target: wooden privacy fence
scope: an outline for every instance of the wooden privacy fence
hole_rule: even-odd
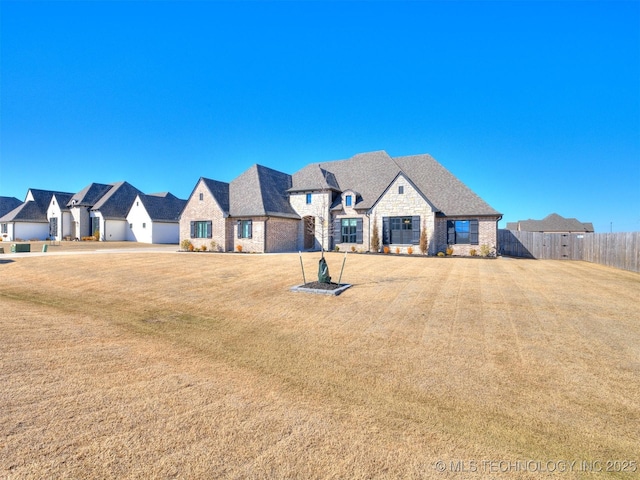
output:
[[[640,232],[600,234],[596,233],[574,234],[550,233],[515,231],[500,229],[498,233],[499,254],[525,258],[582,260],[596,263],[636,272],[640,272]]]

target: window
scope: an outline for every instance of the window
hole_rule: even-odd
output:
[[[402,186],[398,186],[398,194],[404,194],[404,186],[400,185]]]
[[[56,237],[58,234],[58,221],[57,217],[51,217],[49,221],[49,232],[50,236]]]
[[[203,193],[199,193],[199,200],[202,201],[203,201],[204,197]]]
[[[383,244],[418,244],[420,236],[420,216],[405,216],[401,217],[383,217]]]
[[[350,219],[341,219],[341,229],[342,233],[341,238],[342,243],[356,243],[356,233],[357,219],[354,218]]]
[[[311,193],[307,193],[306,196],[306,204],[311,204],[312,202],[312,195]]]
[[[8,227],[7,223],[2,223],[0,229],[1,227],[0,233],[5,234],[9,233],[8,232]]]
[[[447,243],[451,245],[456,244],[467,244],[478,245],[478,220],[447,220]]]
[[[133,223],[130,223],[129,226],[130,229],[133,229]]]
[[[146,227],[146,223],[143,222],[142,224],[142,228],[145,229]]]
[[[345,198],[345,205],[350,207],[351,205],[352,207],[352,195],[347,195]]]
[[[237,238],[252,238],[252,220],[239,220],[237,223],[238,229],[238,233]]]
[[[191,238],[212,238],[212,221],[191,221]]]

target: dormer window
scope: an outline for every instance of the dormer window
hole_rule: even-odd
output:
[[[404,186],[400,185],[399,187],[398,185],[398,194],[404,194]]]
[[[306,196],[306,204],[312,204],[312,195],[311,193],[307,193]]]
[[[204,197],[203,199],[204,196],[203,193],[199,193],[199,200],[202,201],[203,201]]]
[[[352,206],[352,195],[346,195],[345,200],[345,206],[349,207]]]

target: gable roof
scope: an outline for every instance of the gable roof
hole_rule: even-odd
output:
[[[371,209],[378,200],[401,172],[440,213],[449,216],[476,215],[501,215],[496,211],[433,158],[427,154],[392,158],[384,150],[355,155],[349,159],[308,165],[293,175],[291,192],[309,190],[334,189],[338,191],[352,190],[358,192],[355,209]],[[331,176],[322,175],[321,172],[329,172]]]
[[[18,198],[12,197],[0,196],[0,217],[2,217],[6,214],[18,207],[22,203]]]
[[[93,211],[99,211],[104,219],[125,219],[135,198],[143,193],[127,182],[123,181],[112,184],[112,188],[95,203],[91,209]]]
[[[68,204],[73,196],[73,194],[69,193],[61,193],[59,192],[54,194],[55,197],[61,210],[68,211]]]
[[[438,211],[446,216],[491,215],[502,215],[493,208],[432,157],[426,154],[411,156],[395,157],[394,160],[402,172],[418,187],[421,192]]]
[[[25,198],[25,201],[9,212],[0,218],[1,222],[23,222],[44,223],[48,222],[47,215],[47,210],[53,196],[55,195],[60,198],[70,197],[72,193],[35,189],[29,189]]]
[[[203,177],[199,180],[202,181],[210,192],[222,210],[225,215],[229,215],[229,183],[214,180]]]
[[[177,222],[182,211],[187,201],[180,199],[169,193],[163,194],[153,194],[149,195],[139,194],[138,196],[149,216],[153,221],[170,222]]]
[[[256,164],[240,175],[229,184],[230,215],[234,217],[265,216],[275,216],[291,218],[300,218],[290,205],[287,193],[292,185],[291,175]]]
[[[531,219],[514,222],[510,222],[506,225],[508,229],[533,232],[579,232],[590,233],[594,232],[592,223],[584,223],[579,221],[575,218],[565,218],[556,213],[552,213],[541,220],[535,220]]]
[[[92,206],[102,198],[113,186],[113,184],[109,184],[91,183],[79,192],[72,196],[67,206]]]

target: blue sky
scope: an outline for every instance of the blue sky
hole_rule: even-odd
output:
[[[311,162],[344,159],[361,152],[385,150],[392,156],[429,153],[505,216],[501,223],[556,214],[593,222],[597,231],[640,231],[640,1],[355,2],[72,1],[1,1],[0,6],[1,99],[0,110],[0,195],[23,199],[29,187],[74,192],[93,182],[107,183],[125,180],[147,193],[169,191],[186,199],[200,176],[229,182],[256,162],[291,174]]]

